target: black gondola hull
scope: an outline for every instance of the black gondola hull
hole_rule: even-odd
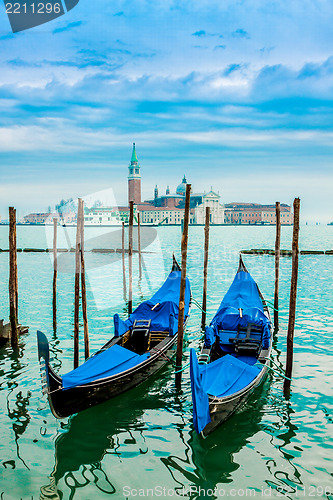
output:
[[[222,424],[234,413],[244,406],[251,395],[256,388],[263,383],[267,375],[267,368],[265,365],[261,372],[251,385],[246,388],[238,394],[235,394],[230,397],[220,398],[209,397],[209,409],[211,420],[201,432],[202,437],[206,438],[211,433]]]
[[[258,357],[258,362],[262,363],[263,367],[254,380],[240,391],[228,396],[222,397],[217,397],[208,395],[209,407],[209,411],[211,420],[201,432],[201,436],[205,438],[222,424],[245,404],[255,389],[262,384],[266,377],[270,366],[270,362],[269,358],[271,353],[273,337],[270,314],[265,300],[259,288],[258,287],[258,292],[263,305],[264,312],[270,322],[270,341],[268,349],[262,349]],[[238,271],[248,272],[240,254],[240,256]],[[210,358],[211,354],[204,346],[201,353],[204,359]]]
[[[177,338],[177,334],[172,337],[169,337],[164,347],[159,350],[144,362],[126,371],[108,378],[66,390],[62,389],[62,380],[53,371],[48,361],[48,354],[39,349],[40,360],[43,374],[44,371],[44,386],[47,393],[51,410],[55,417],[60,418],[64,418],[79,412],[110,399],[142,383],[152,376],[168,362],[168,358],[172,357],[175,353]],[[38,332],[38,338],[46,336]]]
[[[69,388],[65,390],[62,383],[62,378],[55,373],[50,365],[48,340],[42,332],[37,332],[38,350],[44,394],[47,394],[51,410],[55,417],[64,418],[106,401],[142,383],[152,376],[165,365],[176,352],[177,334],[171,335],[165,331],[160,333],[166,335],[155,345],[149,349],[149,357],[139,364],[119,373],[84,384]],[[115,336],[104,345],[95,355],[116,345],[122,345],[127,331],[123,336]],[[181,268],[173,255],[173,263],[171,272],[179,272]],[[185,328],[191,309],[191,296],[190,294],[188,314],[184,323]]]

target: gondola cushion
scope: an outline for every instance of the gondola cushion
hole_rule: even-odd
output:
[[[200,370],[202,375],[202,386],[206,393],[212,396],[219,397],[227,396],[235,393],[247,387],[257,376],[261,370],[261,367],[256,366],[252,366],[231,355],[228,354],[205,366],[200,366]]]
[[[125,348],[114,344],[113,346],[89,358],[87,361],[77,368],[66,374],[62,378],[62,388],[65,390],[82,385],[118,374],[135,366],[144,361],[149,357],[149,352],[142,355],[136,354]]]

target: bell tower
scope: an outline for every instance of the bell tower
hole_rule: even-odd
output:
[[[135,143],[133,143],[133,148],[131,160],[129,165],[128,184],[128,202],[132,201],[136,204],[141,203],[141,184],[140,165],[137,156],[135,147]]]

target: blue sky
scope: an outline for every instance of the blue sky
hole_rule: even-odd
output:
[[[212,187],[222,195],[222,201],[291,202],[295,196],[301,196],[303,221],[324,223],[333,220],[333,171],[332,166],[333,140],[333,2],[326,0],[262,1],[180,0],[134,1],[80,0],[78,6],[64,16],[42,26],[13,35],[4,8],[0,3],[0,214],[6,216],[8,204],[15,205],[21,214],[34,210],[42,210],[64,198],[81,196],[113,186],[119,204],[126,201],[127,189],[126,177],[132,142],[136,142],[141,167],[143,197],[150,197],[156,183],[162,192],[168,183],[173,191],[184,173],[197,192]]]

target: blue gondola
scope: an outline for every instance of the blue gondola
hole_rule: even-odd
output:
[[[212,321],[205,331],[205,342],[198,359],[194,349],[190,352],[190,367],[193,408],[193,419],[195,430],[205,438],[220,425],[244,403],[252,392],[263,380],[267,373],[272,342],[272,329],[269,311],[266,303],[257,285],[246,268],[240,255],[239,267],[233,282],[230,287]]]
[[[157,372],[175,352],[178,326],[179,297],[181,274],[180,267],[174,258],[171,272],[161,288],[148,300],[142,303],[124,322],[117,313],[114,317],[114,337],[80,366],[60,378],[52,369],[49,362],[49,346],[46,336],[41,332],[37,332],[39,357],[44,385],[52,412],[59,419],[81,411],[107,400],[138,385]],[[190,315],[191,295],[190,285],[187,278],[185,292],[184,324]]]

